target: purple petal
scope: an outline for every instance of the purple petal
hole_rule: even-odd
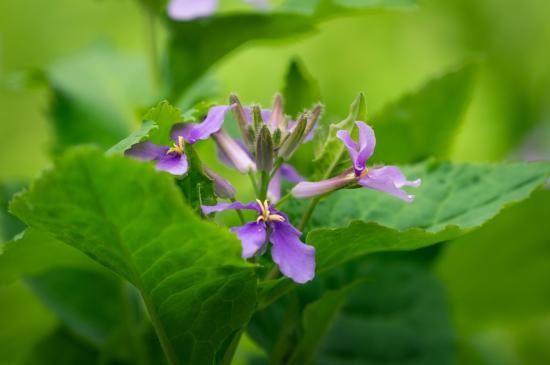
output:
[[[206,166],[204,166],[204,171],[206,175],[210,177],[213,181],[214,185],[214,190],[217,196],[221,198],[233,198],[236,192],[235,188],[225,179],[214,171]]]
[[[267,242],[267,237],[266,233],[265,224],[263,223],[250,222],[242,226],[236,227],[231,228],[231,231],[235,233],[241,242],[242,244],[242,257],[246,259],[252,257],[258,253],[264,247]]]
[[[273,244],[272,251],[272,259],[276,263],[283,274],[298,283],[305,283],[313,279],[315,275],[315,251],[314,247],[307,245],[300,241],[300,235],[296,233],[298,231],[287,222],[277,222],[272,224],[273,230],[270,236],[270,240]]]
[[[220,161],[224,164],[229,167],[236,168],[235,166],[229,158],[221,148],[217,144],[217,156]],[[249,157],[252,161],[252,156],[248,151],[244,144],[243,144],[241,140],[234,140]]]
[[[348,131],[346,130],[339,130],[336,135],[344,144],[346,147],[348,151],[348,153],[354,165],[356,171],[358,166],[356,164],[358,153],[358,145],[351,137]],[[364,169],[364,166],[360,167]]]
[[[256,166],[254,162],[246,150],[245,152],[240,145],[232,138],[222,130],[221,130],[213,136],[218,146],[223,152],[232,165],[238,170],[243,173],[247,173],[250,171],[256,171]]]
[[[359,180],[360,184],[365,187],[385,192],[401,199],[407,202],[412,202],[414,199],[414,195],[410,195],[400,188],[407,186],[417,187],[421,184],[421,180],[419,179],[412,181],[408,181],[399,168],[395,166],[387,166],[376,169],[371,169],[364,177]]]
[[[208,114],[202,123],[195,123],[177,124],[173,127],[171,135],[174,140],[177,140],[178,136],[183,136],[186,141],[192,144],[199,140],[204,140],[209,138],[213,134],[219,132],[223,124],[226,113],[232,109],[236,105],[223,106],[215,106],[209,109]]]
[[[188,164],[186,156],[184,154],[180,155],[174,154],[165,155],[159,159],[156,165],[156,169],[161,171],[165,171],[170,173],[174,175],[182,175],[186,173],[188,169]]]
[[[355,174],[352,172],[345,172],[347,173],[326,180],[322,180],[317,182],[301,182],[296,185],[292,190],[292,195],[298,198],[307,198],[311,197],[325,194],[336,190],[344,187],[352,182],[356,180]]]
[[[125,151],[125,155],[141,160],[148,161],[153,160],[157,160],[165,156],[170,147],[156,145],[148,141],[135,144]]]
[[[212,15],[215,11],[218,5],[218,0],[171,0],[167,8],[168,14],[172,19],[179,20],[190,20],[201,17],[206,17]]]
[[[280,169],[280,171],[283,177],[288,181],[294,183],[298,183],[304,181],[304,178],[289,164],[283,164]]]
[[[268,186],[268,190],[267,192],[268,198],[270,202],[275,203],[280,200],[281,196],[281,181],[282,175],[281,170],[278,170],[273,176]]]
[[[225,211],[226,210],[235,209],[254,210],[258,212],[260,211],[258,204],[255,202],[247,203],[245,204],[237,201],[230,203],[220,203],[216,205],[211,206],[201,205],[202,212],[206,215],[217,212]]]
[[[367,161],[372,155],[374,151],[376,143],[375,135],[373,129],[365,123],[361,121],[356,121],[355,123],[359,131],[359,156],[358,154],[356,165],[361,166],[362,170],[364,168]]]

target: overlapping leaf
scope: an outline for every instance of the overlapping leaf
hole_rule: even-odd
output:
[[[238,258],[239,245],[235,238],[224,229],[200,220],[184,203],[169,174],[155,173],[151,166],[120,157],[106,157],[97,149],[84,148],[71,151],[57,162],[56,169],[47,173],[32,185],[29,191],[15,198],[10,209],[30,226],[47,232],[57,239],[79,249],[132,282],[141,292],[160,340],[172,364],[199,363],[211,363],[224,342],[247,322],[255,306],[256,278],[253,269]]]

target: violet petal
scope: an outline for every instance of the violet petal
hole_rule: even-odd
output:
[[[284,163],[280,168],[280,171],[283,177],[288,181],[294,183],[298,183],[304,181],[304,179],[297,171],[292,165]]]
[[[251,222],[241,226],[231,228],[231,231],[235,233],[241,242],[242,244],[242,257],[246,259],[255,256],[259,251],[260,253],[267,242],[267,239],[265,225],[262,221],[262,223]]]
[[[353,172],[345,172],[347,173],[326,180],[322,180],[317,182],[301,182],[296,185],[292,190],[292,195],[298,198],[307,198],[325,194],[342,188],[356,180],[356,178]]]
[[[273,261],[276,263],[283,274],[298,283],[305,283],[313,279],[315,275],[315,251],[314,247],[305,244],[301,242],[299,234],[296,234],[296,230],[287,222],[277,222],[272,224],[273,230],[270,236],[270,240],[273,245],[271,250]]]
[[[218,0],[171,0],[167,7],[167,11],[170,18],[177,20],[190,20],[201,17],[206,17],[212,15],[215,11],[218,5]]]
[[[156,169],[161,171],[165,171],[170,173],[174,175],[182,175],[186,173],[188,169],[188,162],[185,154],[177,155],[179,154],[168,154],[160,158],[156,164]]]
[[[178,136],[183,136],[187,142],[192,144],[200,140],[208,139],[211,135],[220,131],[224,121],[226,113],[232,109],[235,105],[222,105],[220,106],[215,106],[210,108],[206,117],[201,123],[192,123],[178,124],[173,127],[171,135],[174,140],[177,140]]]
[[[376,169],[371,169],[364,177],[359,180],[359,184],[365,187],[388,193],[407,202],[412,202],[414,199],[414,195],[411,195],[401,189],[404,186],[410,186],[417,187],[421,184],[421,180],[419,179],[412,181],[408,181],[399,168],[395,166],[386,166]]]
[[[243,173],[247,173],[250,171],[256,171],[256,166],[254,162],[246,150],[245,152],[240,145],[235,140],[222,130],[218,131],[220,132],[214,134],[213,137],[217,144],[220,149],[231,163],[236,169]]]
[[[206,215],[217,212],[221,212],[227,210],[235,209],[254,210],[260,213],[260,208],[256,202],[246,203],[242,203],[237,201],[230,203],[220,203],[216,205],[211,206],[201,205],[202,212]]]
[[[357,161],[355,162],[356,168],[360,167],[361,171],[363,170],[368,159],[373,155],[376,143],[375,135],[373,129],[365,123],[360,121],[356,121],[355,123],[359,131],[359,152],[357,157]]]
[[[169,147],[157,145],[148,141],[135,144],[125,151],[125,155],[132,157],[136,159],[147,161],[153,160],[157,160],[166,155],[166,154],[169,149]]]

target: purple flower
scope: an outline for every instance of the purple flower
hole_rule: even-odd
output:
[[[387,166],[375,168],[368,168],[366,164],[368,160],[372,155],[374,151],[376,142],[374,132],[372,128],[363,122],[357,120],[356,125],[359,131],[359,141],[354,141],[347,130],[341,130],[337,132],[337,137],[343,142],[347,149],[354,167],[343,174],[330,179],[317,182],[301,182],[293,188],[292,193],[295,197],[304,198],[325,194],[338,189],[349,185],[353,183],[357,183],[365,187],[385,192],[410,203],[415,198],[402,189],[405,186],[410,186],[417,187],[421,184],[421,180],[408,181],[399,168],[395,166]]]
[[[189,21],[198,18],[211,16],[216,10],[218,6],[218,0],[171,0],[168,5],[167,10],[169,17],[175,20]],[[266,9],[269,5],[266,0],[246,0],[247,3],[259,9]]]
[[[280,168],[274,175],[271,180],[269,185],[267,194],[271,202],[276,203],[281,197],[281,188],[282,178],[292,183],[298,183],[303,181],[305,179],[289,164],[284,163]]]
[[[268,241],[272,243],[271,253],[273,260],[283,274],[298,283],[305,283],[313,279],[315,274],[315,249],[311,246],[304,244],[300,239],[301,233],[288,222],[288,217],[283,213],[277,210],[267,201],[256,200],[256,202],[245,204],[239,202],[229,203],[223,203],[213,206],[202,206],[203,213],[208,214],[229,209],[236,209],[255,210],[258,215],[255,221],[231,229],[237,236],[242,244],[242,258],[249,258],[264,252]]]
[[[221,128],[225,115],[233,106],[217,106],[211,108],[203,122],[197,124],[193,123],[179,124],[173,126],[171,136],[175,142],[172,147],[168,146],[160,146],[148,141],[146,141],[135,144],[129,149],[125,151],[125,155],[141,160],[150,161],[156,161],[156,170],[166,171],[174,175],[182,175],[186,173],[188,169],[188,163],[184,151],[184,145],[185,141],[192,144],[199,140],[207,139],[211,134],[216,132]]]

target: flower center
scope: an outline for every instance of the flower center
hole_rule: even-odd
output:
[[[178,155],[183,155],[184,153],[184,141],[183,136],[178,136],[178,140],[176,144],[175,142],[172,147],[165,153],[167,154],[174,153]]]
[[[366,166],[365,166],[364,170],[361,172],[358,178],[360,179],[364,177],[368,174],[369,170]]]
[[[261,210],[261,214],[257,217],[256,222],[258,223],[261,221],[268,222],[275,221],[280,222],[284,222],[285,218],[282,216],[278,214],[272,214],[269,209],[269,204],[268,200],[266,200],[262,203],[259,199],[256,199],[256,201]]]

